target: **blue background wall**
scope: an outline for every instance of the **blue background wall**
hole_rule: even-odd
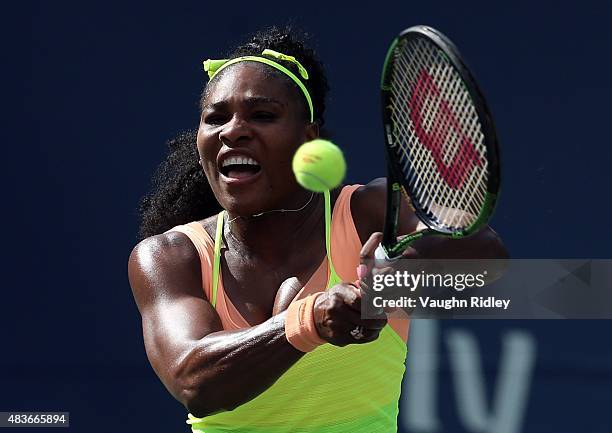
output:
[[[221,55],[245,35],[265,25],[286,23],[290,18],[314,35],[313,41],[327,67],[332,88],[327,121],[336,141],[347,151],[349,182],[365,182],[384,173],[379,114],[378,79],[387,45],[402,28],[421,23],[436,26],[456,42],[476,75],[494,112],[503,148],[504,182],[502,199],[493,222],[514,257],[610,258],[612,208],[609,200],[611,145],[609,134],[612,66],[611,5],[588,0],[566,6],[551,2],[387,2],[363,5],[313,1],[252,4],[188,2],[162,4],[33,2],[4,7],[2,28],[5,100],[3,205],[2,297],[0,301],[0,410],[60,410],[72,413],[72,432],[129,432],[143,425],[150,432],[185,431],[183,408],[170,397],[149,367],[144,353],[139,318],[126,277],[126,259],[136,240],[138,199],[147,191],[151,174],[165,153],[164,141],[198,124],[198,94],[205,82],[200,60]],[[611,323],[600,321],[415,322],[409,379],[401,417],[404,432],[503,432],[498,422],[512,432],[607,432],[612,430],[612,366]],[[458,353],[474,357],[468,367],[462,366]]]

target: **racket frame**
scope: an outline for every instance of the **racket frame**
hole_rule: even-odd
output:
[[[398,257],[412,242],[425,236],[438,235],[460,238],[466,237],[474,233],[487,223],[494,211],[499,194],[501,178],[499,146],[494,121],[479,86],[462,59],[457,48],[448,38],[438,31],[428,26],[418,25],[404,30],[392,42],[386,55],[381,80],[381,96],[385,144],[385,155],[388,169],[387,186],[387,201],[382,246],[387,258]],[[390,79],[392,75],[395,49],[402,39],[421,38],[435,45],[446,57],[460,77],[473,102],[482,127],[489,170],[486,188],[486,197],[479,214],[471,225],[461,230],[454,231],[442,226],[431,219],[425,209],[410,199],[406,188],[403,184],[401,171],[393,153],[396,145],[393,132]],[[402,195],[403,193],[412,205],[417,216],[429,229],[414,232],[397,241],[397,232]]]

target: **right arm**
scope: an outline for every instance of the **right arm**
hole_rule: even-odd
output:
[[[206,300],[203,292],[199,257],[195,248],[186,235],[179,233],[169,233],[148,238],[135,247],[129,259],[129,277],[135,299],[141,314],[145,346],[148,358],[153,368],[171,394],[178,400],[195,416],[201,417],[225,410],[230,410],[252,399],[269,387],[304,354],[292,346],[284,336],[284,313],[279,314],[256,326],[240,330],[224,331],[219,317],[212,305]]]

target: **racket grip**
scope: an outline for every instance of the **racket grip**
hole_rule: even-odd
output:
[[[379,244],[375,251],[374,255],[375,259],[375,267],[385,267],[389,266],[399,259],[400,256],[390,258],[387,253],[382,244]]]
[[[374,255],[376,260],[384,260],[388,259],[388,258],[387,254],[382,245],[383,244],[379,244],[376,249]]]

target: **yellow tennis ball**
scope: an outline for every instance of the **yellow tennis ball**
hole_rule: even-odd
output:
[[[317,192],[322,192],[333,189],[341,183],[344,178],[346,170],[346,165],[344,157],[341,150],[334,144],[327,140],[319,139],[315,139],[300,146],[294,156],[292,163],[292,168],[299,184],[309,190]]]

